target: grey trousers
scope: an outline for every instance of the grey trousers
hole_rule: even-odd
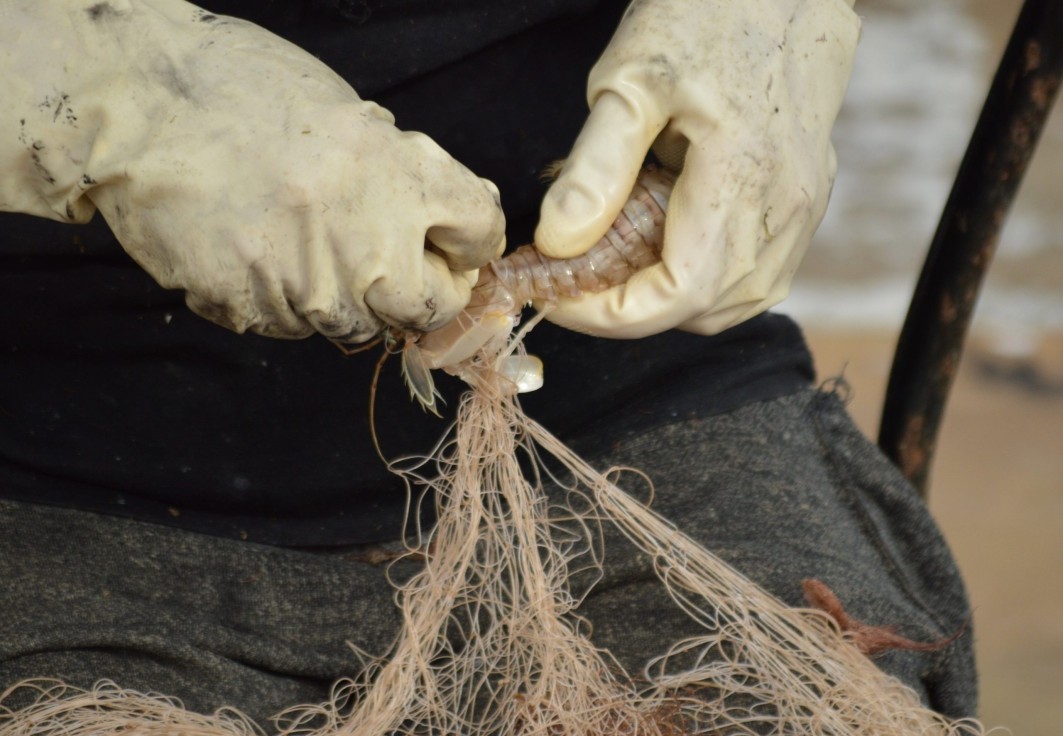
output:
[[[323,701],[333,680],[355,673],[358,662],[345,642],[382,654],[397,632],[398,618],[384,568],[367,549],[311,551],[262,546],[74,510],[3,501],[0,509],[0,689],[27,677],[56,677],[84,687],[106,677],[125,687],[177,696],[191,709],[208,712],[228,704],[261,720],[293,704]],[[704,420],[680,422],[622,440],[606,457],[587,458],[597,465],[624,464],[646,470],[656,485],[655,509],[784,601],[802,605],[800,581],[809,577],[822,579],[837,593],[853,616],[872,624],[892,625],[909,638],[930,641],[953,634],[971,616],[961,579],[945,543],[917,494],[851,423],[838,397],[811,390]],[[688,623],[663,594],[649,562],[618,537],[607,540],[607,571],[582,611],[592,622],[595,641],[608,647],[632,671],[688,629]],[[930,706],[953,717],[973,715],[977,703],[970,628],[957,641],[935,653],[892,651],[877,656],[877,665],[917,690]]]

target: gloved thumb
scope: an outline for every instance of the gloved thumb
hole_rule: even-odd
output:
[[[648,117],[647,112],[657,107],[635,93],[632,101],[608,89],[595,100],[591,112],[558,177],[545,195],[535,236],[536,249],[549,257],[570,258],[583,254],[604,235],[621,210],[632,189],[650,146],[667,121]]]

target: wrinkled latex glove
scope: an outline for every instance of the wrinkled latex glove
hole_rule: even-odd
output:
[[[637,274],[626,285],[561,303],[546,318],[570,328],[607,337],[634,338],[676,328],[709,335],[749,318],[781,300],[824,212],[836,166],[829,136],[847,84],[859,31],[859,20],[845,0],[636,0],[629,8],[611,42],[589,76],[588,93],[591,112],[560,175],[545,197],[535,245],[547,255],[566,258],[582,254],[603,235],[621,208],[651,147],[663,164],[681,172],[668,206],[662,262]]]
[[[336,340],[361,341],[377,333],[384,323],[410,329],[429,329],[449,321],[467,302],[476,269],[501,252],[504,224],[495,187],[467,171],[424,135],[399,131],[388,111],[362,99],[339,77],[311,55],[252,24],[211,14],[180,0],[6,0],[0,8],[0,208],[83,224],[98,207],[126,251],[164,287],[184,289],[191,309],[233,330],[299,338],[316,330]]]

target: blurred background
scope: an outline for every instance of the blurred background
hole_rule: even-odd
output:
[[[965,574],[975,611],[974,625],[982,687],[982,718],[987,726],[1005,726],[1018,736],[1063,733],[1063,111],[1058,101],[1007,224],[977,310],[971,336],[947,409],[930,482],[930,504]],[[820,379],[843,374],[852,386],[851,410],[864,432],[875,439],[892,352],[918,272],[989,84],[1021,5],[1021,0],[857,0],[856,11],[864,18],[863,34],[845,108],[834,133],[840,168],[830,208],[790,296],[780,309],[797,317],[804,326],[816,357]]]

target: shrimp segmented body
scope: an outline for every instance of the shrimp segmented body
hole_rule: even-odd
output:
[[[639,176],[631,195],[607,233],[584,254],[570,259],[550,258],[539,253],[533,245],[525,245],[482,269],[468,305],[454,320],[441,328],[408,342],[404,354],[404,372],[412,393],[427,408],[434,408],[434,390],[429,370],[441,368],[461,377],[476,355],[500,353],[518,320],[521,310],[532,302],[551,304],[563,298],[576,298],[587,293],[596,293],[624,283],[636,272],[659,261],[664,238],[664,222],[668,199],[675,182],[674,174],[657,168],[646,168]],[[497,369],[514,375],[519,390],[530,390],[541,385],[541,369],[536,382],[533,364],[513,362]]]
[[[560,298],[574,298],[586,293],[595,293],[624,283],[636,272],[658,261],[663,243],[663,227],[668,197],[674,184],[674,178],[670,173],[655,169],[648,169],[639,176],[631,196],[605,236],[583,255],[568,259],[558,259],[544,256],[531,245],[522,246],[510,255],[489,265],[474,290],[467,312],[471,309],[504,307],[506,311],[517,311],[527,303],[534,301],[555,302]]]

